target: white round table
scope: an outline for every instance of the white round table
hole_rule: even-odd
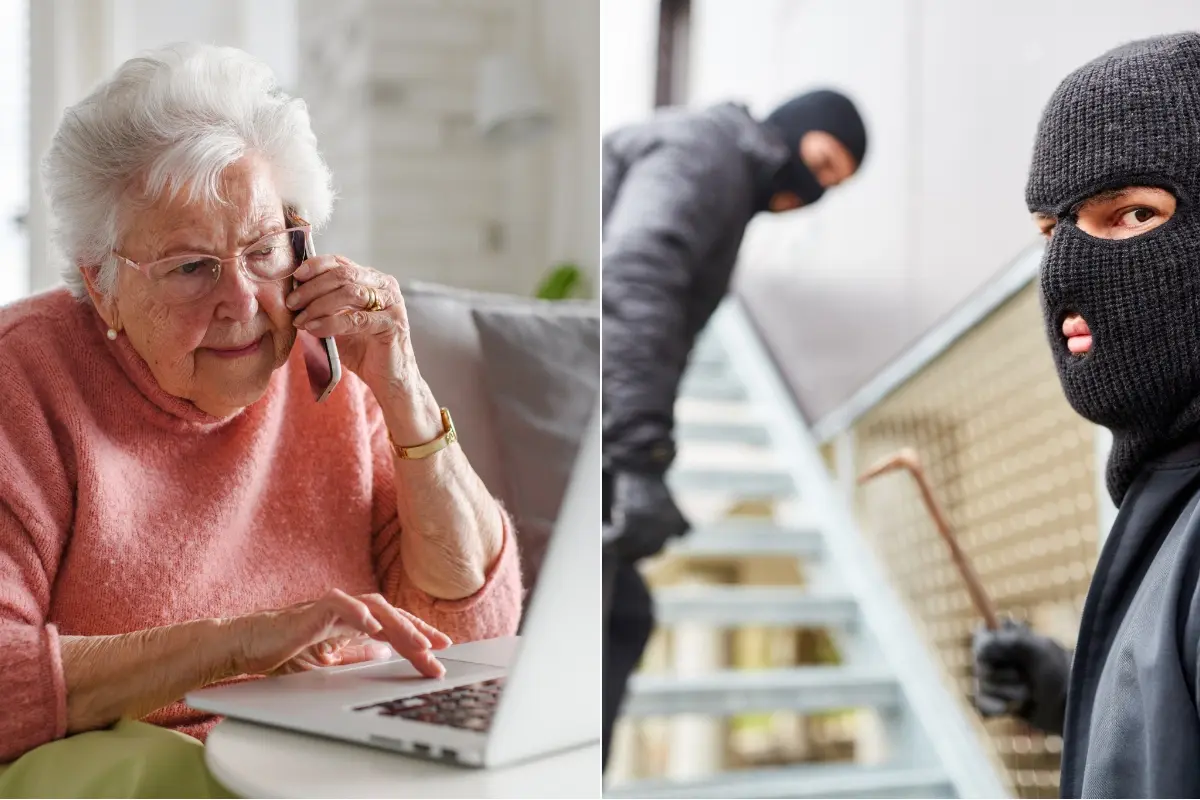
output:
[[[480,769],[448,766],[362,746],[226,719],[213,728],[207,739],[205,760],[211,773],[231,791],[250,798],[287,797],[496,798],[599,798],[602,792],[601,747],[597,744],[500,769]]]

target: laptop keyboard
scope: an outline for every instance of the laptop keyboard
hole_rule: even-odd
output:
[[[397,717],[410,720],[481,732],[489,729],[504,683],[504,678],[499,678],[477,683],[469,684],[426,694],[406,697],[356,708],[356,711],[376,711],[379,715]]]

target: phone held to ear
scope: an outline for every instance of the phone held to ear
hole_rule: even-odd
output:
[[[333,337],[318,338],[304,330],[297,330],[297,341],[302,348],[309,381],[316,402],[322,402],[331,394],[341,378],[341,365],[336,343]],[[301,261],[311,258],[315,253],[311,232],[303,236],[303,241],[294,242],[294,246]],[[300,283],[293,280],[293,288]],[[297,233],[297,240],[301,236]]]

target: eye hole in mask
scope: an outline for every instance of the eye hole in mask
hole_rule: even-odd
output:
[[[1163,225],[1175,215],[1178,203],[1175,195],[1167,189],[1149,186],[1127,186],[1098,192],[1075,204],[1066,215],[1081,232],[1098,239],[1119,240],[1140,236]],[[1035,215],[1035,222],[1046,237],[1051,237],[1058,220],[1052,216]]]

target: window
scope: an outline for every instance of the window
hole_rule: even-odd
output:
[[[29,293],[30,279],[28,237],[23,221],[29,204],[29,33],[28,0],[0,2],[0,297],[0,306],[18,299]]]

